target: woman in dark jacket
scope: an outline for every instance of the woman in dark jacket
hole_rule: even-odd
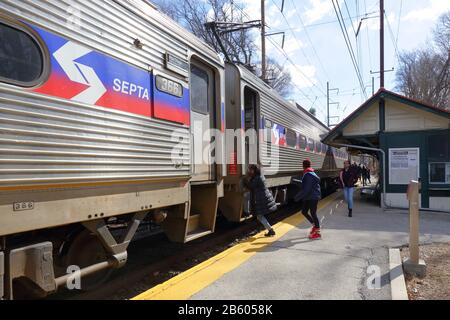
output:
[[[354,168],[350,165],[350,161],[344,161],[344,168],[340,174],[340,184],[344,191],[345,202],[346,201],[348,205],[348,216],[352,218],[353,210],[353,197],[354,193],[355,185],[358,179],[358,170],[357,172],[358,167]]]
[[[251,194],[251,211],[269,232],[265,236],[270,237],[275,236],[275,232],[270,224],[264,216],[277,210],[277,205],[271,193],[268,189],[265,182],[265,177],[261,173],[261,171],[257,165],[249,165],[247,175],[245,178],[245,186],[250,190]]]
[[[294,198],[295,202],[302,202],[302,213],[306,218],[313,226],[310,232],[309,238],[312,240],[317,240],[321,239],[321,228],[319,219],[317,215],[318,202],[321,198],[321,194],[320,179],[317,175],[314,170],[311,166],[311,162],[308,158],[307,160],[303,161],[303,175],[301,183],[301,190]]]

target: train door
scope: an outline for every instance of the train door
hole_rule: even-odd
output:
[[[201,63],[196,61],[192,61],[190,69],[190,88],[191,110],[191,125],[193,132],[193,176],[192,181],[211,181],[215,180],[216,174],[215,164],[213,162],[214,157],[212,143],[213,136],[205,134],[214,128],[215,118],[215,82],[214,73],[212,69]]]
[[[258,160],[258,96],[256,92],[246,87],[244,90],[244,102],[245,124],[245,129],[247,133],[249,129],[250,130],[254,130],[254,134],[248,134],[245,143],[245,157],[246,164],[257,164]]]

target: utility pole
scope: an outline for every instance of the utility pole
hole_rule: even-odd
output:
[[[372,97],[375,93],[375,77],[372,77]]]
[[[380,0],[380,88],[384,88],[385,84],[385,73],[384,52],[384,0]]]
[[[330,112],[330,105],[335,105],[340,103],[330,103],[330,91],[337,91],[338,95],[339,93],[339,89],[337,88],[330,89],[330,86],[328,80],[327,83],[327,126],[329,127],[331,126],[330,119],[331,119]]]
[[[327,80],[327,126],[330,127],[330,102],[329,87],[329,83]]]
[[[261,67],[262,69],[262,73],[261,77],[263,81],[266,81],[266,42],[265,21],[265,0],[261,0],[261,29],[262,59]]]

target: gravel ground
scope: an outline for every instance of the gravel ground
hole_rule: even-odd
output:
[[[421,259],[425,260],[427,267],[427,275],[422,279],[405,275],[410,300],[450,300],[450,244],[430,244],[421,246],[420,251]],[[405,258],[409,256],[409,252],[408,248],[402,248],[402,257]]]

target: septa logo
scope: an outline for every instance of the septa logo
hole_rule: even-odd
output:
[[[71,100],[89,104],[94,104],[108,91],[98,76],[93,68],[74,61],[76,60],[92,52],[92,51],[78,44],[71,42],[67,42],[66,44],[53,54],[54,57],[70,80],[74,82],[88,86],[88,88],[71,99]]]

